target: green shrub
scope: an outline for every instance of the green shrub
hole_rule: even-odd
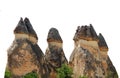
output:
[[[10,71],[6,69],[4,78],[11,78],[11,72]]]
[[[25,78],[38,78],[38,77],[37,73],[33,72],[29,73],[22,77]],[[12,74],[11,73],[8,69],[6,69],[4,78],[11,78]]]
[[[27,74],[22,78],[38,78],[38,77],[37,73],[33,72]]]
[[[57,78],[72,78],[71,75],[72,77],[73,71],[68,65],[64,64],[60,67],[62,68],[58,68],[57,71]]]

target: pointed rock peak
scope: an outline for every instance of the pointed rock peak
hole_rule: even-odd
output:
[[[29,18],[25,17],[24,21],[29,21]]]
[[[37,35],[32,26],[28,18],[26,17],[24,20],[24,22],[26,26],[30,36],[32,36],[36,38],[37,39],[38,39]]]
[[[77,29],[74,37],[73,40],[78,41],[80,39],[88,40],[89,41],[93,40],[98,41],[98,37],[92,25],[90,23],[90,26],[84,25],[86,26],[82,26],[80,27],[79,25]]]
[[[15,29],[14,28],[14,33],[19,33],[20,34],[25,33],[23,34],[28,34],[28,31],[26,27],[22,17],[21,16],[20,20],[17,25]]]
[[[100,50],[105,50],[106,51],[107,50],[108,52],[108,47],[106,42],[104,38],[100,32],[99,34],[98,38],[99,36],[99,40],[98,44],[100,48]]]
[[[23,19],[24,18],[20,17],[20,21],[23,21]]]
[[[47,39],[48,42],[57,42],[62,43],[63,42],[60,35],[59,34],[58,30],[55,28],[51,28],[49,31]]]
[[[91,25],[93,24],[90,24],[90,28],[92,36],[94,40],[99,41],[96,31],[95,31],[93,26]]]

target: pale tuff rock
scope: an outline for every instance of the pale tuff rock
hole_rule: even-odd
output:
[[[74,38],[73,37],[75,47],[70,57],[69,65],[63,50],[63,41],[57,29],[55,28],[51,28],[48,33],[47,39],[48,45],[45,55],[43,53],[37,43],[38,42],[38,38],[36,33],[31,24],[28,18],[25,18],[24,20],[21,18],[14,31],[15,36],[15,40],[13,42],[11,46],[8,50],[8,60],[7,67],[5,68],[11,72],[12,76],[11,78],[23,78],[23,76],[31,72],[35,72],[38,74],[38,78],[56,78],[57,72],[56,74],[56,69],[61,67],[62,64],[68,64],[73,70],[73,78],[78,78],[81,76],[86,76],[89,78],[118,78],[118,76],[116,70],[111,61],[108,55],[108,47],[106,42],[102,34],[97,35],[92,25],[90,23],[90,26],[84,25],[86,26],[78,26]]]
[[[84,26],[80,27],[80,25],[77,29],[74,37],[75,47],[70,57],[70,62],[69,62],[71,66],[73,69],[73,78],[79,78],[79,76],[87,76],[89,78],[110,78],[109,76],[109,75],[113,76],[111,78],[118,78],[116,71],[107,54],[108,50],[108,47],[106,43],[104,38],[103,38],[102,34],[98,34],[100,35],[98,37],[93,27],[92,26],[92,25],[88,26]],[[112,70],[109,69],[112,68]]]
[[[56,78],[56,68],[62,67],[60,66],[63,64],[67,64],[68,63],[63,50],[62,46],[62,42],[63,42],[61,38],[57,29],[55,28],[51,28],[49,31],[47,39],[48,43],[48,47],[46,51],[45,56],[46,59],[48,64],[48,68],[50,71],[50,78]]]
[[[35,42],[30,39],[30,37],[34,37],[37,40],[38,39],[36,34],[29,21],[28,18],[25,18],[24,22],[22,18],[21,18],[17,26],[14,31],[15,35],[16,36],[14,41],[13,42],[12,46],[8,49],[8,63],[7,68],[12,74],[12,78],[21,78],[26,74],[32,72],[36,72],[38,74],[39,78],[49,78],[47,77],[49,73],[48,74],[48,70],[45,63],[45,58],[43,53],[40,48],[37,44],[37,41]]]

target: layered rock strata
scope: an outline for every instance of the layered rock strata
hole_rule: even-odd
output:
[[[28,18],[25,18],[23,22],[23,19],[21,18],[19,22],[14,31],[15,36],[15,40],[14,40],[12,45],[8,50],[8,59],[7,70],[9,70],[11,72],[12,76],[12,78],[24,78],[22,77],[28,73],[32,72],[36,72],[37,73],[39,78],[47,78],[47,74],[48,72],[45,62],[45,58],[43,53],[37,43],[38,39],[37,35],[32,26]]]
[[[73,69],[73,74],[74,72],[73,78],[79,78],[81,76],[87,76],[89,78],[110,78],[109,75],[111,75],[111,78],[118,78],[116,71],[107,54],[108,50],[108,47],[103,36],[102,37],[102,33],[101,35],[100,33],[98,37],[92,25],[90,23],[90,26],[82,26],[80,27],[79,25],[76,31],[75,35],[73,39],[74,41],[75,47],[70,57],[70,62],[69,62],[71,66]],[[112,70],[110,69],[111,67],[112,69]]]
[[[62,40],[57,29],[55,28],[51,28],[49,31],[47,39],[48,43],[48,47],[46,51],[45,56],[46,59],[48,64],[48,68],[50,71],[50,78],[56,78],[56,69],[60,67],[61,67],[62,64],[67,64],[68,62],[65,56],[62,46],[63,41]]]
[[[23,19],[21,18],[17,26],[14,31],[15,37],[15,39],[22,39],[20,38],[28,39],[30,41],[34,44],[36,44],[38,40],[38,39],[37,35],[32,26],[28,18],[25,18],[23,22]]]
[[[56,69],[61,67],[62,64],[68,64],[73,70],[73,78],[78,78],[81,76],[86,76],[89,78],[118,78],[118,76],[116,70],[111,61],[108,55],[108,47],[104,38],[101,33],[98,36],[96,33],[92,25],[90,23],[90,26],[84,25],[86,26],[78,26],[75,35],[73,39],[74,41],[75,47],[70,57],[69,65],[63,50],[63,41],[57,29],[55,28],[51,28],[49,31],[47,39],[48,45],[45,55],[43,53],[37,43],[38,42],[38,38],[36,33],[31,24],[28,18],[25,18],[24,20],[21,18],[14,31],[15,37],[15,38],[11,46],[8,50],[8,61],[7,65],[6,70],[9,70],[11,72],[12,76],[11,78],[22,78],[27,74],[33,72],[37,73],[38,77],[39,78],[56,78],[57,75],[56,70]]]

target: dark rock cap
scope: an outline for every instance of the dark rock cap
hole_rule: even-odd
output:
[[[90,28],[92,36],[94,40],[98,40],[98,37],[96,31],[95,31],[93,26],[91,25],[93,24],[90,24]]]
[[[47,39],[48,42],[58,42],[62,43],[63,42],[61,38],[57,29],[55,28],[51,28],[49,31]]]
[[[22,17],[21,19],[20,17],[20,20],[17,25],[15,29],[14,28],[14,33],[21,33],[28,34],[29,33],[25,24]]]
[[[29,35],[33,36],[37,39],[38,39],[37,35],[32,26],[28,18],[26,17],[24,20],[24,22],[26,26],[29,33]]]
[[[99,36],[99,40],[98,44],[100,48],[100,50],[108,50],[108,47],[104,38],[100,32],[98,38]]]
[[[92,40],[98,41],[98,37],[92,25],[90,23],[90,26],[84,25],[86,26],[82,26],[80,27],[79,25],[77,29],[74,37],[73,40],[78,41],[79,39],[83,39],[91,41],[89,40],[93,41]]]
[[[25,18],[23,22],[23,18],[21,18],[14,31],[14,33],[25,34],[29,34],[27,35],[32,36],[35,37],[38,41],[38,39],[37,35],[32,26],[28,18]]]

